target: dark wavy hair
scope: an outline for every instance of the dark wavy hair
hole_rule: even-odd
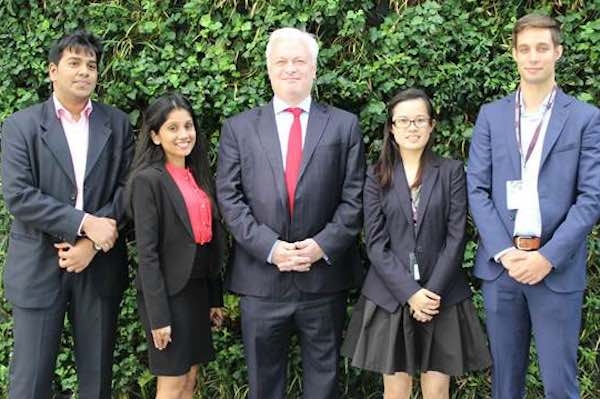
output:
[[[210,199],[213,212],[217,212],[215,201],[215,189],[208,158],[208,144],[206,139],[200,131],[196,116],[189,101],[179,93],[168,93],[153,101],[144,112],[142,126],[137,138],[136,150],[127,182],[126,196],[129,212],[132,216],[132,182],[137,173],[153,164],[159,163],[164,164],[165,160],[165,155],[161,145],[157,145],[152,141],[151,132],[158,132],[172,111],[180,109],[187,111],[192,118],[196,134],[196,140],[191,152],[185,159],[185,164],[190,170],[200,188],[207,194]]]
[[[392,123],[393,111],[396,105],[402,102],[416,99],[420,99],[425,102],[430,120],[430,124],[434,123],[436,118],[432,102],[428,95],[423,90],[416,88],[409,88],[396,93],[387,104],[387,118],[383,130],[383,140],[381,152],[378,160],[374,166],[374,171],[379,183],[383,189],[388,188],[392,180],[394,165],[401,160],[399,148],[391,131],[393,125]],[[411,187],[416,187],[420,185],[422,180],[422,172],[424,167],[432,153],[431,149],[434,139],[433,130],[422,154],[416,178]]]
[[[56,41],[49,50],[48,59],[49,63],[58,65],[62,57],[64,50],[69,50],[76,53],[83,51],[94,54],[96,58],[96,62],[99,66],[103,53],[103,49],[100,40],[93,34],[84,30],[78,30],[70,34],[64,36]]]

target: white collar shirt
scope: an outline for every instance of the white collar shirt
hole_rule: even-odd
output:
[[[526,112],[524,102],[521,94],[520,102],[521,106],[520,112],[521,138],[521,171],[522,191],[520,199],[520,206],[516,213],[514,231],[514,236],[530,236],[541,237],[542,226],[538,187],[538,180],[543,147],[547,129],[552,112],[552,108],[545,112],[551,97],[552,93],[549,93],[536,112]],[[538,139],[527,163],[523,165],[523,156],[526,154],[535,131],[541,120],[542,122]]]
[[[57,118],[59,119],[63,128],[68,145],[74,171],[77,189],[75,208],[80,210],[84,210],[84,181],[87,162],[87,158],[89,138],[89,127],[90,115],[92,111],[92,104],[90,99],[82,111],[79,119],[75,120],[69,111],[63,106],[54,94],[53,99]]]
[[[281,151],[284,171],[285,170],[289,136],[294,117],[291,112],[286,111],[286,109],[291,107],[275,95],[272,101],[273,105],[277,130]],[[304,145],[308,123],[309,113],[312,100],[310,95],[296,106],[304,111],[300,115],[302,146],[303,148]]]

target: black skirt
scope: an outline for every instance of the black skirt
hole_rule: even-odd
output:
[[[470,371],[485,369],[491,365],[491,360],[486,339],[475,309],[470,298],[441,310],[430,322],[424,323],[417,321],[410,315],[408,306],[402,306],[394,313],[389,313],[362,295],[354,308],[344,343],[341,350],[343,355],[352,359],[351,364],[356,367],[386,374],[392,374],[396,372],[404,372],[414,375],[428,371],[435,371],[454,376],[458,376]]]
[[[169,308],[171,316],[171,342],[161,351],[155,348],[153,341],[149,322],[145,308],[143,294],[138,290],[137,300],[140,318],[145,330],[148,344],[149,367],[152,374],[162,376],[179,376],[187,373],[193,365],[205,363],[214,359],[215,355],[212,340],[209,310],[207,280],[201,277],[200,279],[191,279],[182,291],[176,295],[169,297]]]

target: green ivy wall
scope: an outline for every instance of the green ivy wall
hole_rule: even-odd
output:
[[[281,26],[297,26],[316,34],[321,45],[314,97],[358,114],[371,160],[378,153],[386,100],[399,88],[422,86],[432,95],[440,115],[436,148],[439,153],[465,160],[473,125],[480,104],[500,97],[515,89],[517,77],[510,53],[510,32],[516,18],[534,9],[556,17],[563,23],[565,54],[557,66],[560,87],[579,98],[598,105],[600,98],[600,0],[511,1],[475,0],[420,1],[348,0],[201,0],[179,1],[124,0],[89,1],[77,0],[1,0],[0,11],[0,121],[18,109],[46,99],[51,92],[47,74],[47,50],[55,38],[82,26],[102,37],[107,52],[101,68],[97,99],[128,111],[134,126],[139,129],[140,113],[151,99],[168,90],[177,90],[189,97],[198,113],[203,132],[210,137],[212,160],[214,164],[221,121],[225,118],[271,99],[264,57],[267,33]],[[237,299],[227,296],[228,319],[224,328],[215,333],[218,359],[201,371],[198,398],[243,398],[247,390],[246,373],[241,343]],[[133,291],[128,289],[122,307],[114,367],[114,391],[117,398],[152,398],[154,382],[145,365],[146,345],[137,319]],[[585,295],[579,355],[580,382],[584,399],[600,398],[600,277],[598,231],[590,238],[589,287]],[[379,376],[351,368],[344,362],[340,388],[345,399],[382,398]],[[0,301],[0,397],[6,397],[9,355],[12,341],[9,305]],[[453,381],[452,398],[489,398],[490,373],[477,373]],[[70,335],[65,333],[56,373],[57,391],[77,390]],[[290,362],[288,398],[297,398],[301,388],[300,358],[296,349]],[[544,397],[536,361],[532,361],[527,376],[528,398]],[[4,261],[10,217],[0,202],[0,266]],[[469,271],[473,262],[475,232],[470,228],[470,238],[463,266]],[[473,281],[476,305],[482,308],[477,281]],[[135,269],[135,257],[132,252],[132,275]]]

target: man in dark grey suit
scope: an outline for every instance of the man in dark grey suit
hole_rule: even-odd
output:
[[[291,333],[297,333],[300,341],[304,374],[303,396],[312,399],[337,398],[337,376],[340,340],[345,316],[346,290],[359,281],[360,265],[356,242],[361,225],[362,191],[365,169],[364,148],[356,116],[337,108],[312,102],[311,90],[316,71],[318,45],[312,36],[296,29],[284,28],[271,33],[266,52],[268,72],[274,95],[272,102],[227,119],[222,128],[217,176],[217,197],[225,221],[235,240],[231,262],[226,278],[226,288],[241,295],[242,332],[249,375],[249,399],[285,398],[288,351]]]
[[[2,141],[2,177],[4,200],[14,219],[11,227],[4,279],[5,295],[12,305],[14,345],[10,366],[9,398],[14,399],[47,399],[51,397],[51,387],[65,312],[73,325],[74,347],[79,383],[79,398],[111,398],[112,360],[117,316],[122,293],[127,283],[127,257],[124,239],[118,235],[118,226],[123,216],[121,194],[132,153],[133,140],[127,115],[115,108],[89,100],[96,86],[102,50],[99,41],[88,32],[78,31],[57,41],[49,52],[49,76],[53,86],[53,94],[48,100],[15,113],[4,122]]]

